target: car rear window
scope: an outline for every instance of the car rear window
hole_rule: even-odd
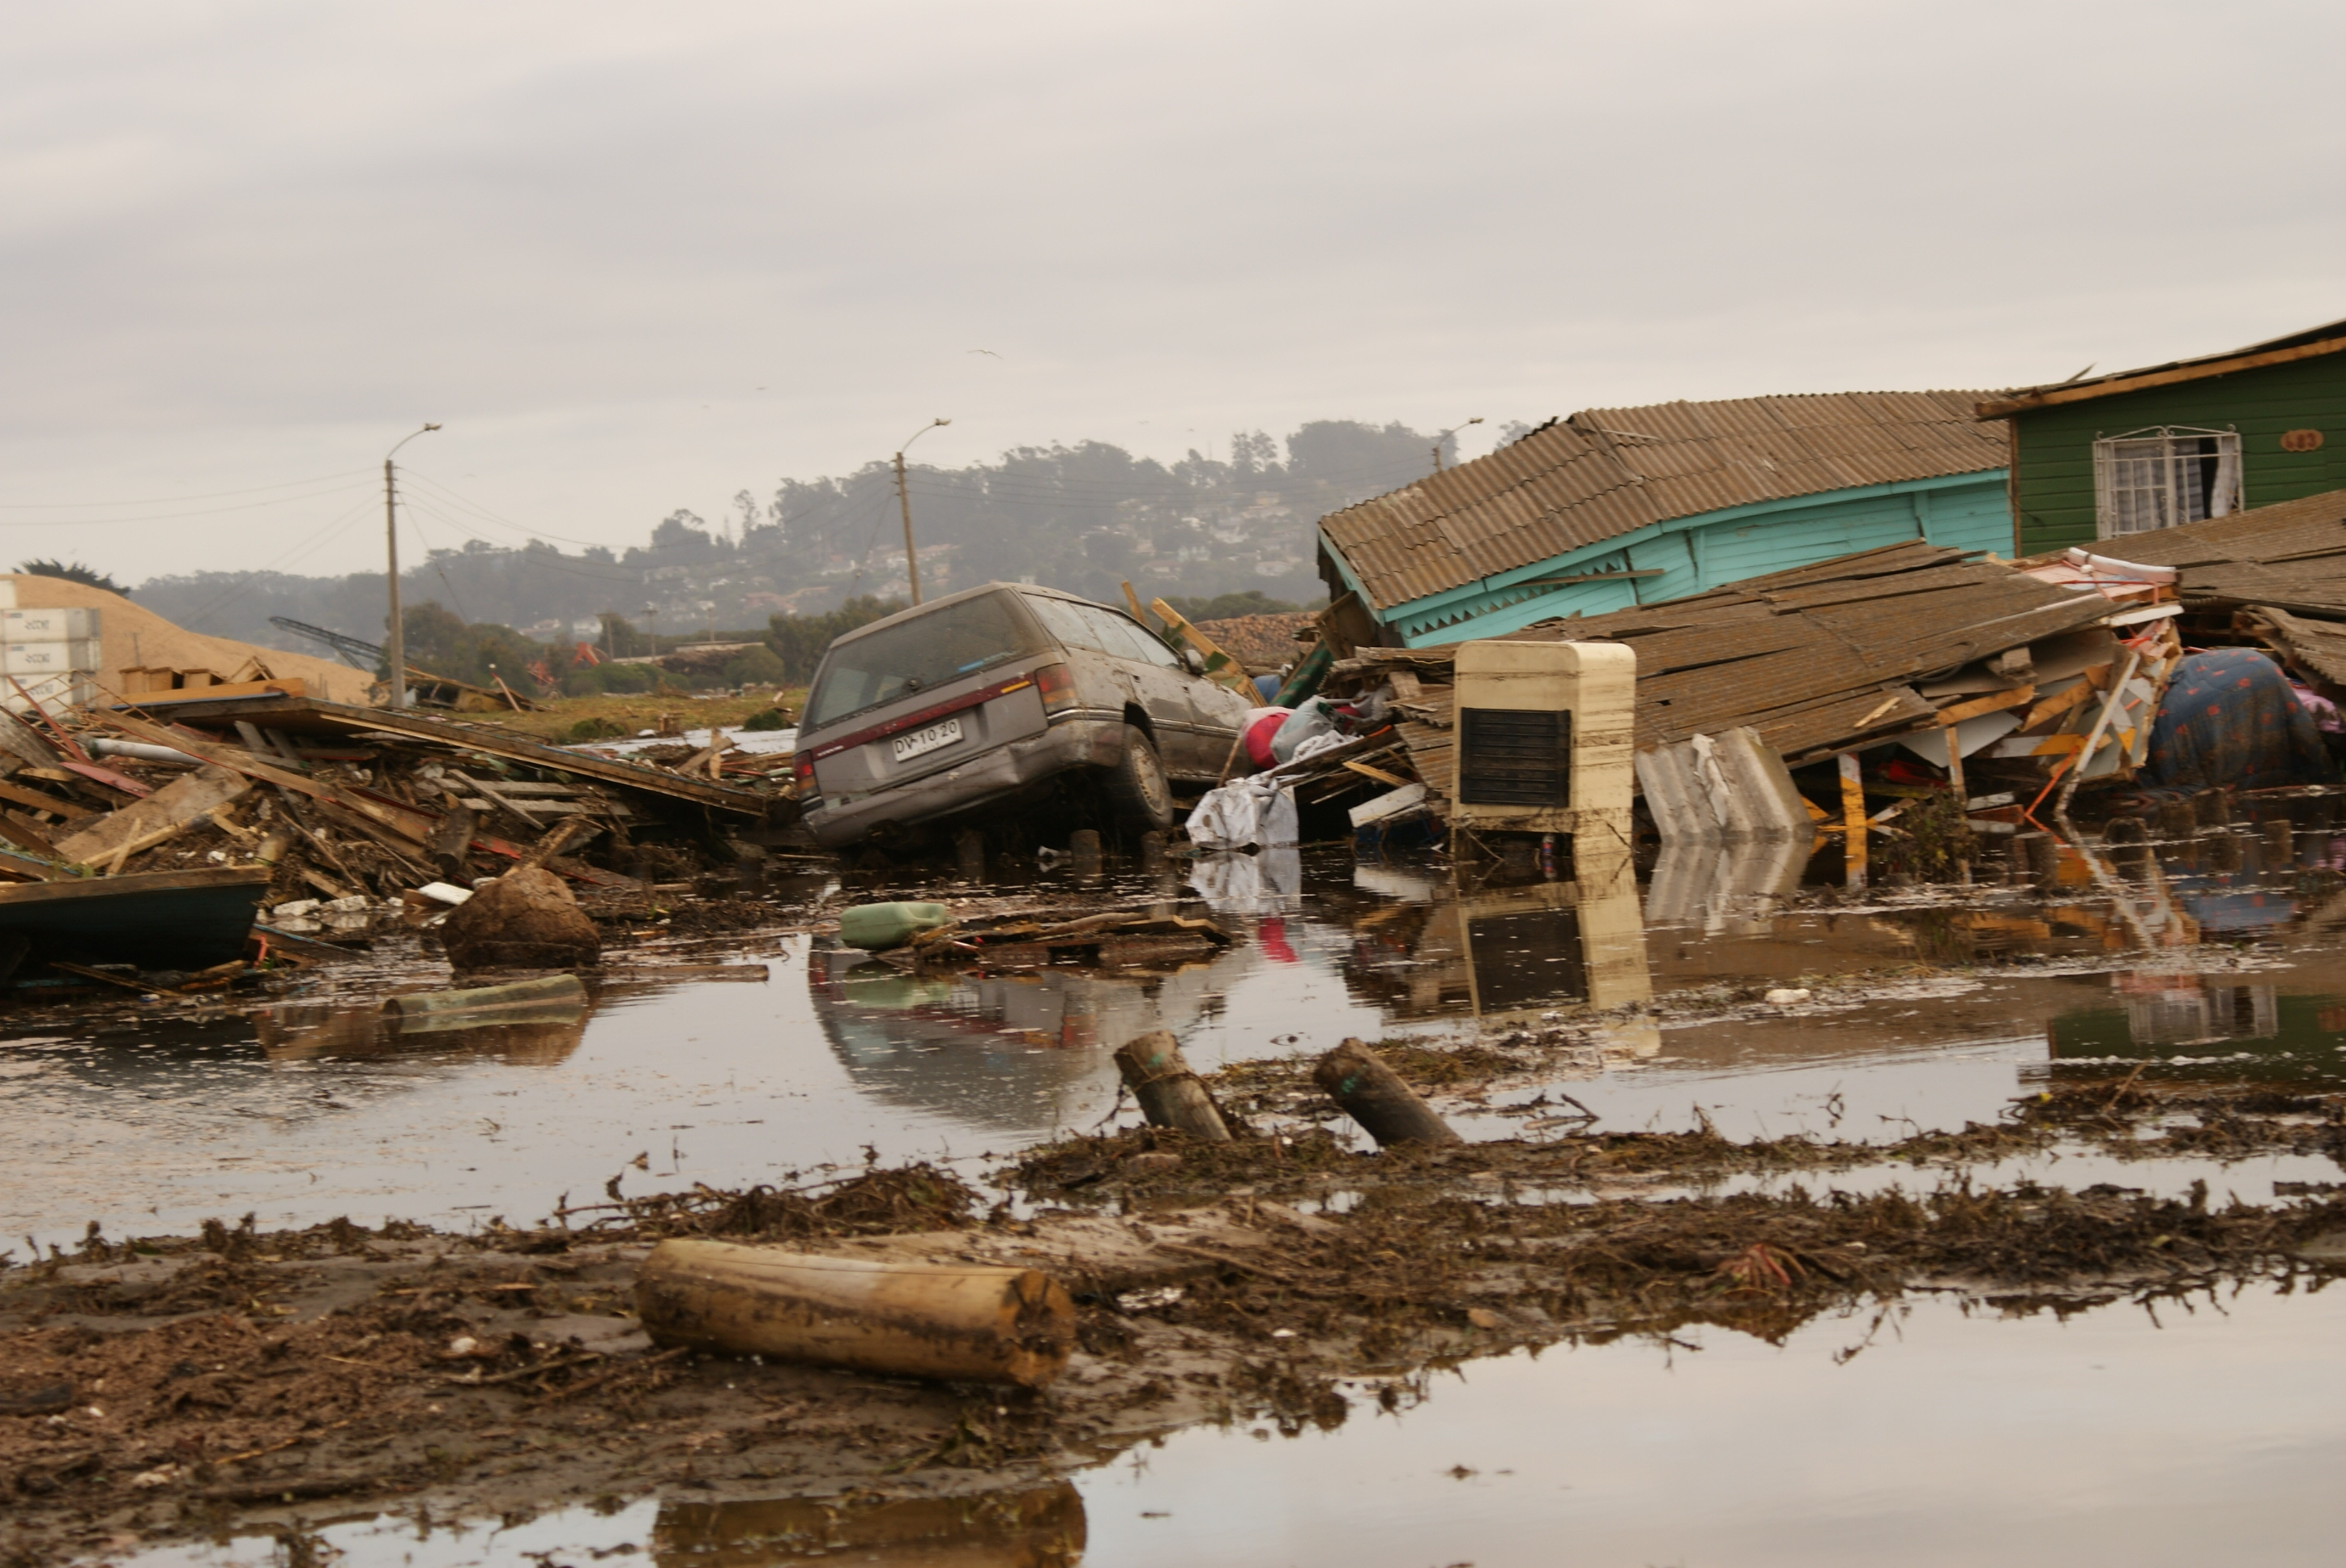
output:
[[[1178,668],[1179,661],[1159,639],[1123,615],[1105,606],[1077,603],[1032,594],[1025,596],[1029,607],[1062,644],[1090,648],[1122,657]]]
[[[808,699],[803,721],[811,729],[1041,649],[1031,626],[1000,594],[962,601],[831,647]]]

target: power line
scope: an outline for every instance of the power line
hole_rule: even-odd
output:
[[[49,519],[0,520],[0,528],[28,528],[88,527],[220,515],[296,503],[342,494],[363,486],[372,488],[372,480],[362,480],[294,495],[230,506],[116,517],[64,520]]]
[[[0,503],[0,510],[42,510],[103,509],[114,507],[160,504],[180,502],[225,498],[229,496],[260,494],[274,490],[293,488],[349,477],[348,470],[332,473],[273,484],[213,493],[153,497],[115,502]],[[362,475],[363,482],[372,483],[372,473]]]

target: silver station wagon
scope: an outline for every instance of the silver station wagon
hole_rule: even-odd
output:
[[[991,814],[1050,799],[1064,783],[1089,786],[1115,825],[1131,833],[1168,828],[1174,816],[1171,779],[1209,784],[1221,775],[1251,701],[1192,672],[1191,662],[1121,611],[1048,588],[997,583],[963,591],[843,635],[828,648],[814,678],[797,735],[795,767],[805,825],[821,844],[843,847],[879,830]]]

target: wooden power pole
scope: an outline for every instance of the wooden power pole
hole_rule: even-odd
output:
[[[894,455],[894,473],[899,499],[906,555],[911,603],[917,607],[923,601],[918,575],[906,478],[906,469],[903,453],[900,449]]]
[[[940,416],[920,429],[900,445],[894,455],[893,465],[903,531],[911,602],[918,606],[923,601],[917,568],[914,542],[909,505],[909,495],[904,452],[914,442],[931,430],[949,424],[950,418]]]
[[[397,550],[395,483],[393,459],[398,449],[415,436],[442,429],[438,423],[427,423],[395,444],[386,455],[383,466],[386,518],[388,628],[387,648],[390,707],[395,713],[405,710],[407,693],[404,654],[403,620],[400,586],[400,570]]]
[[[387,455],[383,466],[385,494],[388,578],[388,609],[389,622],[387,641],[390,689],[390,707],[394,713],[403,711],[406,705],[406,690],[403,618],[396,535],[394,463]]]

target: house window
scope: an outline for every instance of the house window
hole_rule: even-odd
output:
[[[2208,518],[2224,516],[2242,508],[2239,440],[2237,432],[2166,426],[2147,428],[2095,441],[2097,535],[2104,538],[2156,530]]]

